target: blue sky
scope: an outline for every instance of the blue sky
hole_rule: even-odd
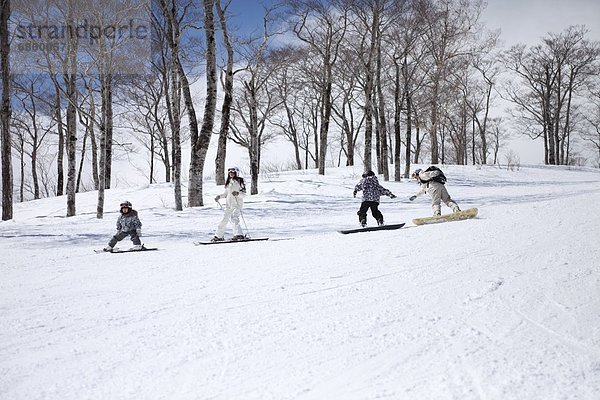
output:
[[[488,5],[483,16],[483,20],[490,29],[502,29],[501,37],[508,46],[522,41],[529,44],[538,42],[540,38],[550,32],[558,33],[566,29],[569,25],[584,24],[590,29],[590,39],[600,40],[600,0],[487,0]],[[263,12],[262,4],[270,5],[275,4],[276,0],[232,0],[229,10],[234,14],[233,23],[246,32],[261,28]]]
[[[263,0],[259,1],[253,0],[232,0],[228,10],[232,15],[232,29],[237,28],[245,32],[262,31],[262,22],[264,14],[264,9],[263,5],[269,6],[275,3],[275,0]]]

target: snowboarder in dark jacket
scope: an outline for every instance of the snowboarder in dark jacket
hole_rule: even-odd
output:
[[[140,238],[142,224],[139,218],[136,210],[132,209],[132,205],[130,201],[125,201],[120,204],[120,215],[116,223],[117,233],[113,236],[108,245],[108,246],[103,249],[108,252],[112,251],[115,245],[129,235],[134,245],[130,250],[141,250],[142,246]]]
[[[397,197],[393,193],[379,184],[378,179],[373,171],[368,171],[363,174],[360,182],[355,186],[353,194],[355,198],[358,191],[363,191],[362,202],[358,213],[360,225],[364,228],[367,224],[366,218],[368,209],[371,209],[372,216],[376,219],[378,225],[383,225],[384,222],[382,213],[378,209],[381,195],[386,195],[393,199]]]

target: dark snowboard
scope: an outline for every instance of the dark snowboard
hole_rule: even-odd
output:
[[[244,242],[259,241],[265,241],[270,239],[268,238],[244,238],[246,239],[230,240],[214,241],[198,242],[194,242],[195,245],[204,245],[223,244],[227,244]]]
[[[339,230],[338,232],[343,234],[347,234],[363,232],[367,232],[383,230],[393,230],[401,228],[406,224],[402,223],[400,224],[384,225],[380,226],[368,227],[360,228],[345,230]]]
[[[112,251],[105,251],[101,249],[99,250],[93,250],[97,253],[123,253],[138,252],[149,251],[153,251],[160,250],[157,248],[152,248],[142,247],[142,249],[141,250],[123,249],[115,248],[114,247]]]

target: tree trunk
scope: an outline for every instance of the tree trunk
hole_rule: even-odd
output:
[[[176,25],[176,19],[171,15],[165,2],[161,1],[163,12],[167,25],[167,44],[171,52],[171,57],[167,61],[166,50],[163,50],[162,57],[164,68],[162,73],[165,96],[167,107],[167,113],[171,130],[172,152],[172,162],[171,164],[174,189],[175,211],[182,211],[183,207],[181,187],[181,174],[182,166],[180,133],[181,131],[181,120],[180,116],[181,108],[181,80],[177,64],[179,57],[179,38],[178,25]],[[172,12],[176,12],[175,8]]]
[[[106,109],[104,109],[106,118],[105,122],[106,134],[106,142],[105,179],[105,184],[107,189],[111,187],[112,168],[113,132],[114,121],[113,118],[113,105],[112,101],[113,93],[113,84],[112,86],[113,77],[112,73],[109,73],[104,76],[103,82],[106,86],[105,93],[107,97],[106,102]]]
[[[556,165],[554,133],[554,126],[551,111],[551,96],[552,88],[549,67],[545,66],[545,91],[543,95],[544,117],[544,130],[547,141],[547,164]]]
[[[77,98],[78,91],[76,86],[77,70],[77,45],[73,32],[69,31],[67,45],[67,51],[66,55],[67,61],[66,69],[63,76],[65,81],[67,98],[68,102],[66,114],[67,126],[67,181],[66,187],[67,201],[67,217],[76,216],[76,195],[75,191],[76,175],[76,155],[77,133],[77,118],[76,114]],[[73,23],[72,12],[70,9],[67,18],[67,25],[69,26]]]
[[[431,151],[431,164],[438,164],[439,160],[439,150],[437,133],[438,127],[438,118],[439,84],[441,79],[440,74],[439,67],[435,67],[438,68],[434,77],[433,86],[432,98],[431,105],[431,129],[430,133]]]
[[[380,136],[380,156],[381,171],[384,176],[384,181],[389,181],[388,154],[387,129],[387,122],[385,114],[385,98],[383,92],[381,76],[382,63],[381,46],[381,36],[379,33],[377,41],[377,90],[379,101],[378,100],[379,114],[379,127],[378,131]]]
[[[569,154],[569,147],[570,139],[571,109],[573,92],[573,88],[572,84],[575,77],[572,74],[569,81],[568,89],[568,93],[567,100],[565,121],[563,129],[563,144],[561,147],[561,159],[563,162],[563,164],[568,164]],[[565,146],[568,149],[565,153]],[[566,141],[566,146],[564,145]]]
[[[365,66],[365,104],[364,108],[365,118],[364,163],[364,171],[372,170],[372,144],[373,122],[373,91],[374,85],[373,68],[373,64],[375,56],[377,36],[378,24],[379,19],[378,14],[374,11],[371,28],[371,39],[369,53],[367,63]]]
[[[104,200],[105,190],[105,181],[106,147],[106,138],[104,124],[104,118],[102,117],[100,129],[100,148],[99,171],[98,198],[97,201],[97,219],[102,219],[103,217]],[[104,107],[105,97],[101,94],[102,102],[102,107]]]
[[[90,119],[89,134],[91,145],[91,153],[92,174],[94,185],[95,190],[99,190],[98,157],[98,148],[96,139],[95,134],[94,124],[95,118],[95,104],[91,95],[93,93],[90,93],[91,102],[90,109]]]
[[[181,127],[180,112],[180,105],[181,91],[179,90],[177,70],[173,66],[170,68],[171,90],[171,95],[169,101],[168,90],[164,91],[167,95],[168,111],[172,133],[172,154],[173,160],[172,164],[174,189],[175,205],[176,211],[182,211],[183,207],[181,187],[181,179],[182,163],[181,146],[180,131]]]
[[[224,90],[224,97],[221,112],[221,124],[219,134],[217,152],[215,163],[215,179],[217,185],[225,185],[225,166],[228,135],[233,94],[233,72],[234,54],[233,47],[230,41],[227,28],[227,21],[225,13],[226,9],[224,10],[221,5],[221,0],[216,0],[215,3],[219,19],[224,42],[227,53],[227,60],[225,73]]]
[[[19,136],[21,136],[19,142],[20,149],[19,153],[20,167],[20,185],[19,190],[20,202],[24,202],[24,198],[25,176],[25,158],[24,139],[22,135]]]
[[[205,16],[204,17],[204,26],[206,38],[206,79],[207,83],[206,98],[202,128],[199,133],[187,78],[183,74],[183,69],[180,63],[178,63],[182,80],[184,97],[190,121],[191,137],[192,149],[189,173],[188,194],[188,202],[189,207],[203,206],[203,187],[202,183],[204,164],[214,124],[217,95],[216,52],[215,32],[213,6],[213,0],[203,0]]]
[[[405,89],[406,105],[406,115],[407,119],[406,124],[406,128],[405,147],[406,145],[405,154],[405,165],[404,178],[410,178],[411,152],[412,130],[412,98],[409,92]]]
[[[77,174],[76,185],[76,193],[79,193],[80,186],[81,182],[83,167],[85,159],[86,146],[87,138],[89,134],[89,127],[86,127],[86,132],[84,135],[82,143],[81,155]]]
[[[63,163],[65,139],[64,129],[62,117],[61,90],[57,80],[53,79],[56,94],[55,115],[57,124],[58,140],[57,169],[57,186],[56,195],[60,196],[64,194],[64,168]]]
[[[401,160],[401,121],[400,123],[401,116],[402,102],[400,96],[401,91],[400,82],[400,67],[396,60],[395,65],[395,72],[394,95],[394,181],[401,181],[401,168],[400,164]]]
[[[332,67],[330,59],[330,54],[326,58],[324,67],[325,69],[324,80],[325,78],[323,96],[321,107],[321,123],[319,137],[320,141],[319,158],[319,175],[325,175],[325,167],[327,154],[328,138],[328,133],[332,106],[331,102],[332,80]]]
[[[481,148],[481,163],[486,166],[487,163],[487,155],[488,151],[487,136],[487,124],[489,116],[491,97],[493,86],[493,82],[486,78],[488,85],[488,89],[486,95],[486,105],[483,126],[480,130]]]

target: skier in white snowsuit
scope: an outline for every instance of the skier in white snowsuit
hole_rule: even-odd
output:
[[[441,216],[441,203],[442,201],[455,213],[460,211],[458,204],[451,198],[446,188],[444,183],[441,183],[438,177],[444,175],[439,169],[431,167],[424,171],[420,169],[415,170],[412,175],[412,178],[416,179],[420,185],[421,190],[409,198],[410,201],[414,201],[419,196],[426,193],[430,195],[432,200],[433,216]],[[445,175],[443,181],[445,183]]]
[[[222,194],[215,196],[215,201],[226,198],[223,218],[217,228],[215,235],[211,240],[214,241],[220,241],[224,240],[224,233],[228,223],[231,220],[234,232],[233,240],[237,240],[245,238],[239,221],[246,191],[246,187],[243,179],[240,175],[240,170],[236,167],[228,168],[228,176],[225,185],[225,190]]]

